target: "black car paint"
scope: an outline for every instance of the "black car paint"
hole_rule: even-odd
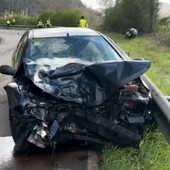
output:
[[[92,94],[92,98],[91,98],[93,102],[89,102],[85,103],[81,98],[81,102],[77,102],[78,103],[88,107],[93,106],[100,105],[106,100],[119,88],[133,80],[139,77],[147,71],[151,65],[151,63],[146,61],[122,61],[118,63],[112,62],[108,64],[107,63],[95,64],[91,66],[85,66],[81,64],[75,64],[79,67],[78,71],[79,77],[83,80],[81,77],[86,77],[87,81],[85,83],[89,82],[92,83],[87,89],[88,92],[90,86],[93,88],[89,91],[94,91],[97,86],[101,91],[101,99],[98,103],[96,95]],[[114,141],[125,146],[138,147],[141,139],[141,136],[134,133],[106,119],[102,120],[102,118],[96,118],[92,113],[88,116],[85,111],[84,114],[81,109],[77,111],[73,109],[73,116],[77,117],[77,120],[81,120],[83,116],[86,120],[83,124],[83,120],[81,122],[86,128],[91,130],[95,133],[97,132],[100,136],[104,136],[108,140]],[[34,76],[30,74],[29,64],[25,62],[21,62],[17,72],[14,77],[14,82],[6,86],[5,89],[7,91],[9,103],[10,107],[15,115],[19,117],[21,112],[21,108],[23,109],[22,112],[24,112],[23,104],[27,99],[28,94],[25,91],[25,95],[21,94],[20,86],[16,83],[21,75],[24,74],[24,70],[26,71],[23,79],[28,78],[36,85],[37,85],[34,80]],[[104,79],[107,80],[107,83],[101,79],[99,74],[95,75],[96,71],[94,69],[104,68],[103,73],[106,71],[108,66],[113,68],[115,64],[117,65],[112,73],[109,77],[103,74],[102,78],[106,78]],[[37,124],[29,123],[30,125],[26,132],[21,141],[16,144],[16,148],[21,149],[28,136],[33,129]],[[27,32],[28,36],[26,41],[24,45],[23,56],[25,56],[28,43],[33,37],[33,35],[31,32]],[[118,50],[114,48],[112,42],[106,37],[101,35],[115,50],[120,56],[122,55]],[[120,77],[114,83],[110,78],[119,75]],[[89,75],[93,75],[98,79],[97,83],[93,81],[91,76]],[[24,120],[32,120],[27,114]],[[98,140],[99,144],[103,142],[97,139],[93,139],[93,140],[89,138],[91,141]],[[129,74],[126,74],[125,69],[130,69]],[[58,74],[56,72],[53,79],[58,78]],[[74,80],[73,82],[79,82],[74,79],[74,75],[70,79]],[[74,137],[69,136],[68,139],[76,138],[75,134]],[[44,91],[50,94],[46,89],[40,88]],[[98,131],[94,124],[97,124],[99,127]],[[77,139],[82,139],[81,136],[77,136]],[[109,83],[112,83],[109,85],[113,85],[113,87],[108,87]],[[31,69],[35,70],[35,64]],[[66,101],[72,101],[76,102],[76,101],[71,99]],[[58,95],[50,93],[55,97]],[[68,74],[72,73],[68,69]],[[87,76],[86,72],[91,73]],[[43,84],[45,80],[42,80],[41,83]],[[59,99],[63,99],[63,97],[58,97]],[[77,87],[79,84],[74,83]],[[18,106],[22,107],[18,110]],[[54,73],[56,71],[50,70]],[[52,123],[51,128],[54,127]],[[48,75],[50,73],[44,73]],[[28,122],[24,122],[27,124],[28,126]],[[104,123],[105,127],[102,127]],[[56,124],[55,120],[53,123]],[[65,75],[69,77],[70,75]],[[89,98],[85,100],[88,101]],[[88,140],[87,138],[83,140]],[[27,61],[27,59],[24,60]],[[112,133],[112,135],[109,134]],[[53,143],[50,144],[53,145]]]
[[[100,105],[106,100],[110,97],[120,88],[139,77],[147,71],[151,66],[151,62],[147,61],[117,61],[100,63],[88,65],[88,66],[82,63],[70,63],[58,68],[56,65],[56,69],[52,69],[48,65],[48,71],[45,71],[47,66],[40,66],[31,60],[27,59],[23,59],[24,67],[24,75],[31,80],[34,84],[45,92],[50,94],[58,99],[62,99],[62,100],[75,102],[81,104],[85,106],[95,106]]]

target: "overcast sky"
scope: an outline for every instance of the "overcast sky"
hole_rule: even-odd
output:
[[[99,8],[99,6],[96,1],[97,0],[81,0],[83,3],[90,7],[95,8]],[[160,0],[161,2],[165,2],[170,3],[170,0]]]

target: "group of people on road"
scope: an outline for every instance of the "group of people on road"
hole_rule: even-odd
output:
[[[47,27],[48,28],[51,26],[51,22],[49,18],[48,18],[45,24],[45,26],[43,23],[41,19],[38,21],[37,27],[40,28]],[[14,17],[11,22],[9,19],[8,19],[6,23],[8,27],[9,26],[12,25],[10,24],[15,25],[16,21]]]
[[[44,25],[43,21],[40,19],[39,20],[37,26],[37,28],[45,28],[43,27],[48,28],[52,26],[50,19],[49,17]],[[88,28],[88,26],[89,26],[87,21],[84,16],[81,16],[81,17],[77,25],[79,27],[84,28]],[[16,21],[15,22],[15,18],[13,18],[12,21],[12,23],[8,18],[7,22],[7,26],[10,26],[11,24],[14,25]]]
[[[14,25],[16,21],[14,17],[12,20],[12,22],[8,19],[7,22],[7,26],[10,26],[11,24],[11,22],[13,26]]]
[[[48,18],[45,24],[43,23],[41,19],[39,19],[37,26],[37,28],[44,28],[44,27],[48,28],[52,26],[51,23],[50,19]]]
[[[134,28],[128,28],[126,31],[125,35],[125,39],[132,39],[137,37],[138,35],[138,30]],[[78,22],[77,27],[86,28],[90,27],[89,26],[87,21],[84,16],[81,16],[80,20]],[[41,19],[38,21],[37,28],[44,28],[44,25]],[[48,28],[51,26],[51,22],[49,18],[48,19],[46,22],[45,27]]]
[[[51,22],[49,18],[48,18],[45,24],[43,23],[41,19],[39,19],[37,26],[37,28],[42,28],[46,27],[47,28],[51,27]],[[84,16],[81,16],[81,17],[77,25],[78,27],[87,28],[88,28],[88,23]]]
[[[129,28],[126,30],[125,39],[129,39],[136,38],[138,34],[138,33],[137,29],[133,28]],[[43,23],[41,19],[39,19],[37,26],[37,28],[45,28],[43,27],[47,28],[50,28],[52,25],[49,17],[44,25],[44,23]],[[77,25],[79,27],[84,28],[88,28],[89,26],[87,21],[84,16],[81,16],[81,17]],[[16,21],[15,22],[15,18],[13,18],[12,21],[13,22],[9,21],[11,20],[7,20],[7,26],[10,26],[11,24],[12,23],[12,25],[14,25]]]

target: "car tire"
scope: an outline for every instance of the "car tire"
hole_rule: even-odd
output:
[[[13,118],[11,110],[9,110],[9,114],[10,128],[12,136],[13,139],[15,144],[16,144],[20,136],[19,132],[18,132],[17,128],[19,124],[15,121],[14,120],[14,116]],[[21,150],[15,150],[15,146],[14,148],[14,152],[18,154],[23,153],[27,153],[33,150],[36,146],[33,145],[27,142]]]
[[[19,134],[17,132],[17,125],[14,121],[13,117],[11,113],[11,110],[9,114],[10,116],[10,128],[13,140],[14,140],[14,144],[15,143],[17,142],[19,138]]]

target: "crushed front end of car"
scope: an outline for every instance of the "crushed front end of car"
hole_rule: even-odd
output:
[[[64,142],[68,140],[79,140],[102,145],[106,142],[111,142],[117,145],[139,148],[141,140],[146,129],[152,122],[152,116],[150,108],[151,98],[149,89],[144,84],[140,78],[151,66],[151,62],[147,61],[114,61],[92,64],[86,64],[73,61],[66,64],[67,58],[64,63],[58,60],[52,62],[53,66],[47,62],[40,64],[25,58],[20,70],[24,69],[24,74],[19,75],[10,83],[4,87],[7,93],[12,120],[15,125],[18,136],[15,147],[16,152],[23,150],[27,143],[31,143],[41,148],[45,148],[49,146],[56,148],[58,143]]]

